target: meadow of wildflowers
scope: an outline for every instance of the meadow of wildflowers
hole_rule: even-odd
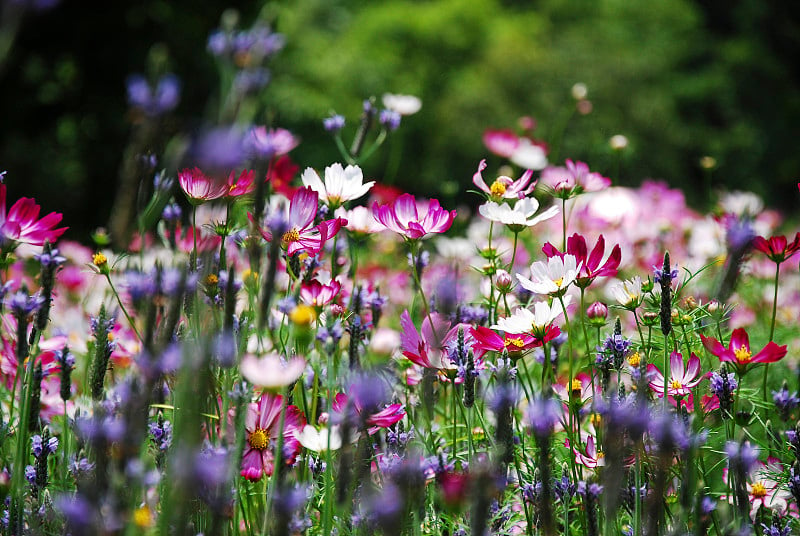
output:
[[[487,130],[484,141],[500,168],[475,155],[476,174],[458,179],[480,205],[474,215],[366,178],[359,165],[425,104],[412,96],[388,95],[367,101],[350,139],[345,117],[334,114],[319,122],[341,151],[341,162],[293,163],[290,154],[300,141],[285,127],[220,122],[198,134],[187,151],[188,166],[144,174],[139,191],[147,193],[127,249],[111,249],[100,234],[93,249],[61,238],[70,222],[30,198],[6,199],[6,184],[0,184],[0,338],[0,481],[2,534],[388,534],[520,534],[563,535],[750,534],[786,536],[800,531],[800,439],[796,319],[800,313],[797,265],[800,236],[781,235],[781,219],[750,193],[725,193],[711,215],[688,208],[682,193],[658,181],[623,189],[582,161],[547,162],[547,147],[507,130]],[[219,116],[230,120],[270,78],[264,63],[283,46],[283,39],[262,26],[236,33],[215,32],[208,45],[231,84]],[[179,99],[180,83],[166,75],[152,88],[142,76],[129,80],[130,104],[156,123]]]

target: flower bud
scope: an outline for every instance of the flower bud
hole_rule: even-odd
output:
[[[603,302],[595,302],[588,307],[586,311],[587,318],[588,318],[591,325],[601,327],[606,324],[608,313],[608,308]]]
[[[513,279],[509,273],[506,270],[500,269],[496,271],[496,285],[498,290],[503,293],[506,293],[510,291],[513,284]]]

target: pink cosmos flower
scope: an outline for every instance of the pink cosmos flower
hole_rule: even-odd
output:
[[[586,441],[585,453],[580,452],[577,448],[573,447],[572,449],[575,456],[576,462],[588,468],[593,469],[597,467],[601,467],[605,465],[604,454],[597,449],[594,436],[589,435]]]
[[[341,288],[341,284],[337,281],[333,280],[326,284],[324,284],[315,279],[309,282],[303,282],[300,292],[300,297],[303,302],[314,307],[321,307],[330,303],[338,294]]]
[[[456,215],[456,210],[448,211],[442,208],[437,200],[433,199],[429,201],[427,211],[424,215],[420,215],[415,198],[409,194],[403,194],[390,205],[379,206],[376,202],[372,207],[373,216],[380,223],[389,229],[411,240],[421,239],[430,233],[442,233],[449,229]]]
[[[686,366],[684,364],[683,358],[681,354],[677,352],[672,352],[670,358],[670,380],[667,386],[667,391],[668,395],[676,398],[682,398],[692,394],[690,390],[699,384],[703,378],[700,374],[701,365],[700,360],[696,355],[692,353]],[[649,386],[656,394],[659,398],[663,398],[664,394],[664,377],[661,371],[653,364],[648,364],[647,369],[647,377],[649,381]]]
[[[216,178],[207,177],[198,167],[189,169],[184,169],[178,173],[178,178],[180,186],[192,204],[199,204],[225,196],[229,190],[229,186],[226,182]]]
[[[307,187],[298,189],[291,199],[288,217],[289,230],[284,233],[281,238],[283,246],[287,248],[287,254],[291,257],[296,251],[304,250],[311,255],[317,255],[322,249],[326,241],[336,235],[343,225],[347,225],[347,220],[339,218],[324,221],[316,226],[312,225],[318,209],[318,193]],[[273,238],[269,229],[260,229],[261,234],[266,240],[271,242]]]
[[[270,158],[285,155],[295,148],[301,141],[289,131],[282,128],[268,129],[262,125],[251,129],[246,139],[246,143],[253,153],[263,157]]]
[[[713,338],[700,335],[703,344],[710,353],[718,357],[722,361],[732,362],[741,370],[752,364],[777,362],[787,354],[787,345],[780,346],[773,342],[769,342],[765,347],[754,355],[750,347],[749,336],[743,328],[738,328],[732,332],[728,348],[724,347],[721,342]]]
[[[512,355],[521,355],[521,353],[534,347],[541,346],[542,342],[527,334],[514,334],[504,333],[502,336],[490,329],[482,326],[478,326],[469,329],[474,341],[472,348],[476,358],[480,358],[488,351],[501,352],[505,349]]]
[[[598,277],[613,277],[617,275],[621,259],[621,250],[619,245],[615,245],[603,264],[602,260],[605,253],[605,242],[602,233],[590,254],[588,250],[585,238],[577,233],[568,238],[566,254],[561,252],[549,242],[543,246],[542,250],[548,258],[557,256],[563,259],[565,254],[576,256],[580,270],[574,284],[580,288],[586,288]]]
[[[568,380],[565,378],[558,382],[552,385],[552,389],[564,404],[569,404],[571,400],[579,403],[583,405],[592,400],[595,395],[600,395],[602,391],[601,383],[599,379],[595,378],[594,381],[590,375],[584,372],[576,374],[569,387],[566,385]]]
[[[521,199],[532,193],[536,185],[536,181],[531,182],[532,174],[532,170],[526,170],[519,179],[514,180],[506,176],[500,176],[493,182],[491,186],[487,186],[482,176],[482,172],[487,166],[485,159],[480,161],[477,172],[473,175],[473,184],[490,197],[497,199],[503,198],[508,199]]]
[[[381,428],[387,428],[393,425],[402,419],[406,415],[402,404],[396,403],[388,405],[383,409],[372,414],[366,417],[366,424],[370,427],[368,432],[371,436]],[[349,398],[345,393],[338,393],[335,397],[332,406],[334,411],[341,414],[345,411]],[[353,398],[353,406],[358,414],[362,416],[363,410],[357,398]]]
[[[782,464],[777,458],[769,457],[766,464],[758,460],[754,470],[746,482],[746,488],[750,505],[750,517],[754,522],[761,507],[771,510],[781,516],[787,514],[792,495],[775,477],[784,471]],[[727,481],[728,467],[723,470],[723,479]],[[734,499],[731,495],[727,500],[733,505]],[[726,496],[722,496],[723,501]]]
[[[567,159],[565,168],[559,167],[554,167],[546,168],[542,173],[541,177],[542,181],[553,189],[557,197],[569,198],[584,192],[594,192],[602,190],[610,186],[611,180],[595,172],[590,172],[587,164],[577,161],[577,162]]]
[[[519,138],[511,129],[503,129],[497,130],[489,129],[484,132],[482,139],[485,146],[493,153],[501,157],[509,158],[516,151],[520,143]]]
[[[444,350],[446,342],[453,337],[449,322],[436,313],[432,313],[422,321],[421,334],[412,321],[409,313],[406,309],[401,315],[400,322],[402,330],[401,337],[401,347],[403,351],[403,355],[416,364],[425,368],[446,369],[455,369],[455,365],[451,363]]]
[[[54,243],[69,227],[53,229],[62,219],[62,214],[53,212],[38,220],[41,207],[31,198],[19,198],[6,213],[6,184],[0,184],[0,245],[4,248],[11,244],[24,243],[40,246],[46,241]]]
[[[787,260],[800,250],[800,233],[797,233],[791,245],[785,236],[774,236],[767,239],[761,236],[757,236],[752,243],[754,249],[763,253],[772,261],[779,264]]]
[[[248,194],[254,191],[255,187],[254,179],[255,177],[255,171],[251,170],[243,170],[237,179],[235,176],[235,172],[231,171],[227,181],[228,191],[225,197],[237,197]]]
[[[292,464],[300,449],[300,444],[296,437],[295,433],[302,430],[306,422],[302,413],[295,405],[286,406],[283,431],[279,430],[280,417],[283,400],[282,395],[275,395],[264,393],[258,403],[252,403],[248,405],[245,427],[247,435],[246,442],[241,464],[241,476],[251,481],[258,481],[265,474],[269,477],[274,471],[274,449],[277,444],[277,434],[283,433],[283,457],[288,466]]]

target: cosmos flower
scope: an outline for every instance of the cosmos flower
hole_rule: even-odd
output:
[[[695,354],[691,354],[690,358],[687,364],[685,365],[681,354],[677,352],[672,352],[670,358],[670,380],[667,386],[667,394],[672,397],[679,398],[685,397],[691,394],[691,389],[698,385],[702,381],[703,377],[700,373],[701,366],[700,360]],[[647,377],[650,389],[654,391],[659,398],[663,398],[664,394],[664,377],[661,371],[653,364],[648,364],[647,369]]]
[[[243,356],[240,368],[242,376],[254,385],[263,389],[274,390],[291,384],[299,378],[305,370],[306,364],[305,359],[296,355],[286,362],[278,353],[272,353],[260,358],[252,354],[247,354]]]
[[[603,235],[600,235],[594,248],[589,254],[586,242],[584,237],[576,233],[567,239],[567,254],[575,256],[580,268],[576,283],[579,288],[586,288],[599,276],[612,277],[617,275],[617,269],[621,261],[621,250],[619,245],[614,246],[606,261],[602,263],[605,252],[605,241]],[[549,242],[543,246],[542,250],[548,258],[558,256],[563,258],[565,254],[561,252]]]
[[[772,261],[779,264],[791,258],[800,248],[800,233],[797,233],[791,245],[785,236],[774,236],[767,239],[761,236],[754,237],[752,244],[754,249],[763,253]]]
[[[534,215],[539,208],[539,203],[536,199],[531,197],[518,200],[513,207],[506,203],[499,204],[493,201],[489,201],[479,207],[479,213],[484,217],[489,220],[505,224],[513,232],[520,232],[526,228],[556,216],[559,212],[558,207],[552,206],[535,217]]]
[[[552,388],[554,392],[561,400],[564,404],[569,404],[571,400],[579,403],[584,406],[588,401],[592,400],[595,395],[599,396],[602,392],[602,384],[599,378],[593,378],[584,371],[575,375],[570,386],[566,386],[566,379],[553,384]]]
[[[370,427],[368,431],[369,435],[373,434],[381,428],[387,428],[393,425],[402,419],[406,415],[402,404],[397,403],[388,405],[382,409],[366,416],[366,425]],[[343,413],[346,409],[349,398],[345,393],[338,393],[335,397],[332,406],[334,411],[338,413]],[[357,397],[353,397],[353,406],[358,414],[363,417],[364,410]]]
[[[376,220],[387,228],[411,240],[423,239],[428,233],[443,233],[449,229],[456,215],[456,210],[448,211],[442,208],[437,200],[433,199],[428,202],[427,212],[422,216],[419,212],[415,198],[409,194],[402,194],[390,205],[379,205],[375,202],[372,207],[373,216]]]
[[[605,457],[604,453],[598,450],[593,436],[589,435],[586,441],[585,453],[580,452],[577,448],[573,447],[572,449],[575,456],[575,461],[580,464],[588,468],[593,469],[599,467],[603,467],[605,464]]]
[[[516,276],[522,287],[536,294],[545,294],[555,296],[561,296],[576,279],[579,271],[576,256],[567,254],[561,257],[556,256],[549,258],[547,263],[540,261],[535,262],[530,266],[531,280],[517,273]]]
[[[382,97],[382,102],[385,108],[393,111],[403,116],[407,116],[415,114],[422,108],[422,102],[417,96],[385,93]]]
[[[179,184],[191,203],[195,205],[223,197],[229,192],[229,185],[224,181],[206,176],[198,167],[189,169],[184,169],[178,173]]]
[[[491,329],[481,326],[470,328],[470,332],[475,342],[473,344],[473,351],[476,358],[482,357],[488,351],[493,351],[501,354],[504,349],[508,351],[510,355],[519,354],[534,347],[542,345],[540,341],[527,334],[504,333],[502,336]]]
[[[39,219],[40,207],[32,198],[20,198],[6,212],[6,185],[0,182],[0,245],[4,249],[13,244],[24,243],[40,246],[46,241],[53,243],[69,228],[54,228],[62,219],[62,214],[53,212]]]
[[[532,193],[536,185],[536,181],[531,182],[532,176],[532,170],[526,170],[519,179],[514,180],[506,176],[500,176],[488,187],[482,176],[482,172],[487,166],[485,159],[480,161],[478,168],[473,177],[473,184],[493,199],[521,199]]]
[[[552,189],[556,197],[567,199],[585,192],[595,192],[608,188],[611,183],[609,179],[595,172],[590,172],[588,165],[582,162],[566,159],[566,167],[553,167],[545,169],[542,173],[541,180]]]
[[[309,167],[303,173],[301,177],[303,185],[310,188],[319,194],[319,199],[323,202],[334,208],[345,202],[357,199],[366,194],[375,183],[375,181],[364,183],[362,171],[358,166],[349,165],[344,169],[340,163],[335,163],[325,168],[324,183],[315,170]]]
[[[541,342],[546,343],[560,335],[560,329],[552,324],[554,320],[564,313],[559,300],[554,300],[551,305],[542,301],[535,303],[533,312],[525,308],[519,308],[514,311],[511,316],[499,319],[495,325],[490,326],[491,328],[514,334],[530,334]],[[571,300],[571,296],[563,297],[564,305],[568,306]]]
[[[339,426],[335,425],[331,427],[330,432],[326,427],[319,430],[312,426],[307,424],[300,430],[295,430],[295,439],[304,447],[315,452],[324,452],[330,450],[338,450],[342,445],[342,438],[339,432]]]
[[[609,292],[614,299],[623,307],[630,310],[636,309],[641,304],[643,299],[642,286],[642,280],[638,275],[632,279],[624,281],[619,281],[612,283],[609,287]]]
[[[323,284],[315,278],[309,282],[303,282],[300,291],[300,297],[303,302],[314,307],[321,307],[330,303],[338,294],[341,288],[341,284],[337,281],[333,280],[326,284]]]
[[[286,464],[292,464],[300,449],[300,444],[295,434],[301,430],[305,424],[305,419],[298,407],[291,405],[286,407],[285,412],[283,430],[279,430],[280,417],[283,400],[283,396],[263,393],[258,403],[252,403],[248,404],[245,426],[247,436],[241,464],[241,476],[251,481],[259,481],[264,474],[268,476],[272,475],[274,468],[274,450],[277,443],[277,435],[283,433],[283,458]]]
[[[417,330],[407,309],[401,314],[400,323],[402,329],[401,336],[401,347],[403,351],[403,355],[416,364],[425,368],[446,369],[456,370],[456,365],[450,361],[444,348],[446,343],[452,336],[449,322],[436,313],[432,313],[424,318],[422,322],[421,332]]]
[[[748,335],[742,327],[732,331],[728,348],[724,347],[721,342],[713,338],[700,335],[703,344],[710,353],[718,357],[722,361],[733,362],[738,368],[743,369],[751,364],[766,363],[771,363],[781,360],[787,353],[787,345],[780,346],[773,342],[769,342],[766,346],[754,355],[751,349]]]

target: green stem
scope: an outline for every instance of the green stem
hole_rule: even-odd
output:
[[[140,343],[144,344],[144,341],[139,332],[132,317],[130,315],[124,305],[111,279],[110,274],[106,273],[105,276],[114,295],[116,300],[127,320],[132,329],[136,335]]]
[[[776,269],[774,285],[774,291],[771,324],[769,340],[771,343],[774,338],[774,332],[776,320],[777,304],[780,267],[780,263],[776,263]],[[768,376],[769,362],[764,367],[762,382],[762,388],[764,401],[768,402],[767,382]]]

